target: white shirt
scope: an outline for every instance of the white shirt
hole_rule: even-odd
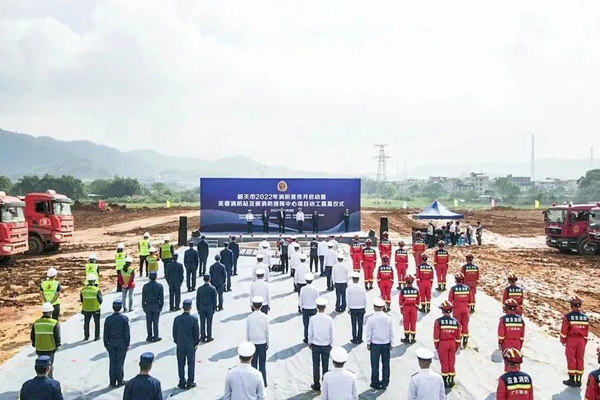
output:
[[[271,296],[270,287],[268,283],[263,280],[257,280],[251,283],[250,290],[249,294],[250,304],[252,304],[252,298],[256,296],[263,297],[264,300],[263,305],[271,305]]]
[[[302,211],[298,211],[300,212],[297,212],[296,216],[296,220],[299,221],[304,221],[305,217],[303,212]]]
[[[333,264],[332,273],[332,279],[334,283],[348,283],[349,277],[349,269],[347,265],[341,262],[337,262],[334,266]]]
[[[326,252],[328,249],[327,241],[323,240],[324,241],[319,242],[318,248],[317,253],[318,251],[318,256],[324,256]]]
[[[392,321],[391,317],[382,311],[377,311],[367,319],[366,330],[367,344],[388,344],[393,345],[394,339],[394,334]]]
[[[323,312],[316,312],[318,313],[310,318],[308,330],[308,343],[319,346],[331,346],[333,343],[333,319]]]
[[[329,242],[333,243],[333,250],[337,251],[339,246],[339,244],[335,239],[331,239],[331,241]]]
[[[309,265],[304,262],[299,263],[295,268],[295,272],[294,279],[295,284],[306,284],[305,275],[305,274],[310,272],[310,268]]]
[[[456,231],[456,225],[453,223],[452,223],[449,228],[449,232],[451,233],[455,233]]]
[[[259,310],[254,310],[246,319],[246,340],[251,342],[256,345],[257,344],[269,344],[269,320],[268,316]]]
[[[296,242],[293,241],[289,244],[288,249],[288,255],[290,259],[297,251],[300,251],[300,245]],[[296,246],[298,246],[298,248],[296,251]]]
[[[321,400],[358,400],[357,380],[354,374],[344,368],[335,367],[324,375],[322,383]]]
[[[262,240],[258,245],[258,249],[260,252],[263,248],[263,245],[267,244],[267,250],[269,253],[269,255],[271,251],[271,247],[270,243],[266,240]]]
[[[427,234],[429,235],[433,235],[434,233],[434,226],[430,224],[428,224],[427,230]]]
[[[264,400],[265,396],[264,391],[265,391],[263,379],[261,374],[258,370],[253,368],[250,364],[240,364],[228,371],[226,378],[223,400]]]
[[[270,247],[266,249],[262,249],[258,250],[257,254],[263,255],[263,263],[269,266],[270,268],[272,265],[272,260]]]
[[[290,258],[290,267],[291,269],[295,269],[297,265],[301,264],[300,255],[302,253],[298,252],[294,252]]]
[[[263,269],[265,272],[264,278],[267,282],[271,279],[270,278],[269,266],[262,262],[261,263],[257,263],[253,268],[253,276],[252,280],[253,282],[257,280],[256,271],[259,269]]]
[[[246,221],[248,222],[252,222],[254,218],[253,214],[251,213],[247,213],[246,216]]]
[[[408,400],[446,400],[445,390],[442,376],[428,369],[422,369],[416,374],[412,375],[409,386]]]
[[[337,252],[331,248],[326,251],[324,261],[324,265],[327,266],[332,266],[336,264],[337,262]]]
[[[317,309],[315,300],[319,297],[319,293],[316,287],[314,287],[311,283],[301,288],[300,292],[299,301],[299,305],[301,309]]]
[[[366,290],[362,284],[356,283],[357,284],[352,284],[348,287],[347,292],[347,304],[349,309],[361,309],[366,310],[368,300],[367,299],[367,294]]]

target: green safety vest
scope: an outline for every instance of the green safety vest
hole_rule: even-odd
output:
[[[171,259],[172,257],[171,246],[173,246],[169,243],[166,243],[161,246],[161,255],[162,259]]]
[[[59,296],[57,300],[53,302],[52,301],[57,293],[58,285],[59,287],[59,282],[55,280],[46,280],[42,282],[42,288],[44,297],[47,302],[52,302],[52,305],[55,305],[60,304],[60,298]]]
[[[100,310],[101,306],[100,302],[98,301],[97,294],[100,289],[95,286],[86,285],[88,286],[83,287],[81,291],[83,299],[82,310],[86,312],[94,312]]]
[[[147,257],[146,260],[148,264],[147,269],[149,271],[158,271],[159,268],[158,259],[155,255],[151,255]]]
[[[58,322],[57,320],[50,318],[46,318],[42,317],[34,322],[35,344],[36,351],[53,351],[57,349],[56,343],[54,337],[54,329]]]
[[[147,256],[150,254],[149,251],[150,245],[149,240],[144,239],[139,242],[139,255],[142,256]]]
[[[128,271],[122,270],[121,269],[121,274],[123,281],[123,282],[125,285],[129,285],[130,278],[134,273],[135,272],[133,267],[130,267],[126,270]]]
[[[115,270],[120,271],[125,263],[125,259],[127,255],[125,252],[119,252],[115,253]]]
[[[87,263],[85,266],[85,273],[86,275],[85,282],[87,282],[87,276],[88,274],[92,274],[96,276],[96,282],[98,283],[100,282],[99,265],[96,263]]]

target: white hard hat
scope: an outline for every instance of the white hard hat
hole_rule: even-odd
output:
[[[94,274],[91,273],[86,275],[86,280],[89,281],[93,281],[97,280],[97,276]]]
[[[125,259],[126,264],[127,263],[131,263],[133,262],[133,258],[131,256],[127,256]]]
[[[92,260],[92,259],[96,260],[97,258],[96,254],[95,253],[91,253],[88,258],[88,259]]]
[[[385,307],[385,301],[383,299],[379,298],[374,298],[373,301],[373,305],[376,307]]]
[[[268,249],[269,244],[267,243],[263,243],[261,246],[266,249],[267,247]]]
[[[254,303],[262,303],[264,302],[264,298],[261,296],[254,296],[253,298],[252,296],[251,302]]]
[[[299,255],[299,258],[302,260],[306,260],[306,254],[303,253]]]
[[[313,281],[314,279],[314,274],[313,274],[309,272],[310,273],[306,273],[304,277],[306,281]]]
[[[151,236],[150,235],[149,232],[145,232],[143,235],[143,237],[147,238]]]
[[[341,259],[343,260],[345,257],[343,253],[339,252],[338,251],[337,258],[338,260]]]
[[[354,278],[359,279],[360,277],[360,273],[356,271],[355,271],[351,273],[351,277]]]
[[[298,250],[300,249],[300,246],[297,242],[294,246],[295,249]]]
[[[169,242],[170,241],[170,237],[167,236],[163,238],[164,242]]]
[[[117,248],[118,249],[124,249],[125,247],[124,243],[118,243]]]
[[[424,348],[419,348],[418,350],[417,348],[416,354],[417,358],[424,360],[432,360],[434,357],[434,353],[428,349]]]
[[[151,246],[149,250],[149,252],[153,253],[157,251],[156,247],[152,246]]]
[[[346,350],[342,347],[336,346],[331,349],[330,355],[333,361],[339,363],[345,363],[348,359],[348,354]]]
[[[296,240],[297,239],[296,235],[292,235],[291,238],[292,240]]]
[[[326,306],[328,301],[327,300],[327,299],[323,297],[320,297],[316,299],[315,302],[317,306]]]
[[[265,234],[263,234],[262,237],[262,239],[266,239],[265,240],[269,237]]]
[[[265,270],[261,268],[260,268],[256,270],[256,275],[263,275],[265,274]]]
[[[264,255],[262,254],[257,254],[256,257],[257,260],[261,260],[264,259]]]
[[[328,247],[333,247],[333,244],[330,240],[327,244]]]
[[[52,267],[48,269],[47,273],[47,277],[55,277],[57,274],[57,270],[54,268]]]
[[[54,308],[52,304],[49,302],[45,302],[42,306],[42,312],[44,313],[53,312]]]
[[[254,344],[250,342],[242,342],[238,347],[238,355],[242,357],[250,357],[255,354],[256,349]]]

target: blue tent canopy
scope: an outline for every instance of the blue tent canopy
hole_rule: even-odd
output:
[[[413,219],[463,219],[465,215],[461,214],[455,213],[449,210],[442,204],[436,200],[430,206],[419,213],[413,215]]]

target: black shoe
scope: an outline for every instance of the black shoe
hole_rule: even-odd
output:
[[[209,336],[206,340],[206,344],[207,343],[214,341],[214,338],[210,337]]]
[[[110,382],[109,387],[113,388],[117,388],[119,386],[115,383],[111,383]]]
[[[158,342],[162,340],[162,338],[160,337],[156,337],[155,339],[154,337],[152,341],[154,342]]]
[[[94,341],[96,341],[100,340],[100,337],[98,336],[99,337],[95,337]]]
[[[180,307],[176,307],[175,310],[176,311],[178,311],[182,309]]]
[[[146,340],[148,342],[153,342],[153,339],[149,337],[147,337]]]
[[[128,383],[126,382],[128,381],[124,380],[120,382],[118,382],[116,386],[119,387],[124,386]]]
[[[187,390],[195,388],[198,385],[195,383],[188,383],[186,387],[186,389],[189,389]]]
[[[374,383],[370,384],[370,387],[376,390],[379,390],[381,388],[379,384],[372,384]]]
[[[311,388],[316,391],[320,391],[321,389],[322,388],[318,385],[311,384]]]
[[[569,379],[563,381],[563,384],[570,387],[576,387],[576,384],[574,380],[573,376],[569,376]]]
[[[307,339],[303,339],[304,344],[305,343],[308,343],[308,340]]]
[[[380,388],[382,390],[386,390],[387,388],[387,386],[381,385]]]
[[[446,388],[450,388],[450,383],[449,376],[443,376],[444,387]]]
[[[454,377],[455,376],[449,376],[448,378],[449,384],[449,388],[453,388],[455,386]]]
[[[82,340],[87,341],[89,340],[89,337],[83,337],[85,338]]]
[[[185,384],[181,384],[181,383],[177,385],[177,387],[183,390],[186,390],[187,389],[187,385]]]

